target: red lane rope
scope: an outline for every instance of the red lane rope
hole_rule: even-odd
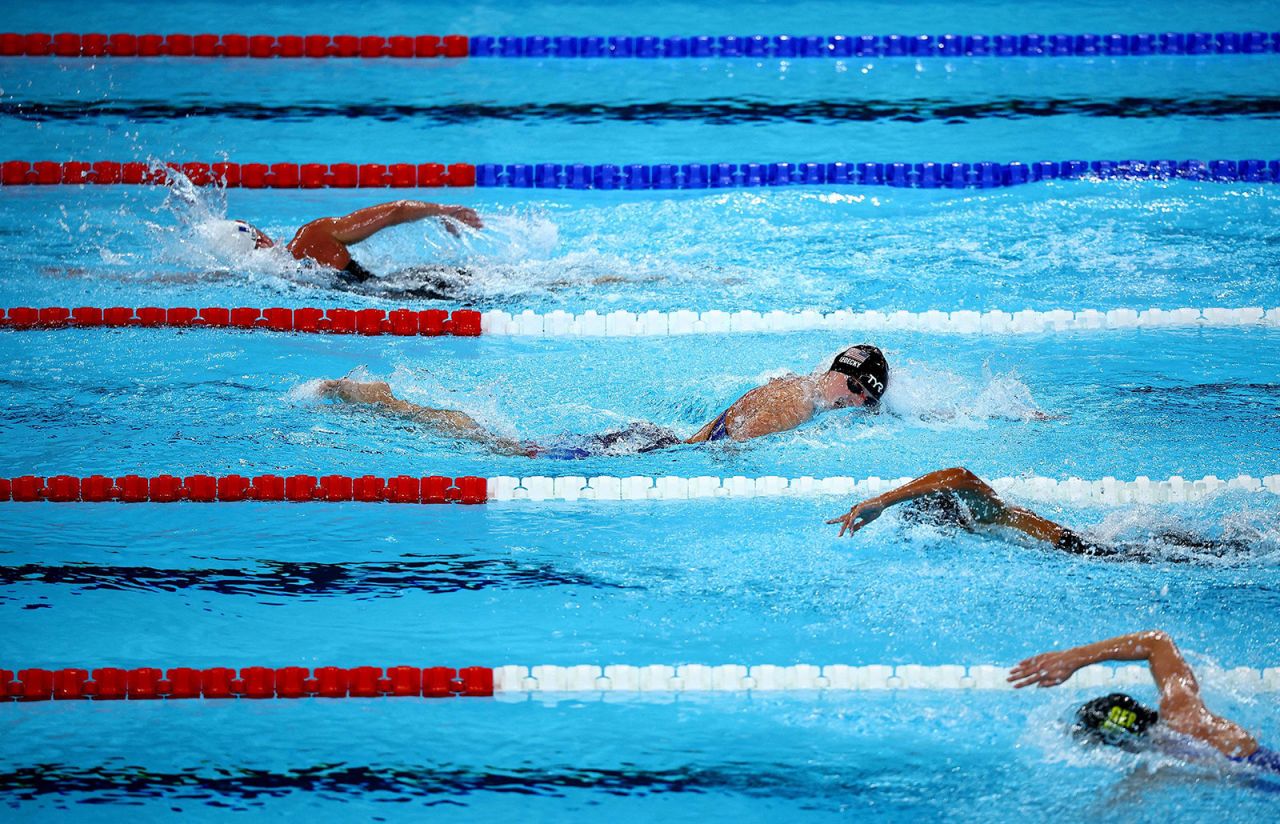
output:
[[[469,37],[462,35],[400,35],[396,36],[316,35],[173,34],[87,33],[9,33],[0,33],[0,56],[125,57],[191,56],[198,57],[281,58],[463,58],[469,55]]]
[[[419,477],[404,475],[385,478],[370,475],[355,477],[339,475],[293,475],[286,477],[268,474],[253,477],[194,475],[183,478],[166,474],[150,477],[129,474],[115,478],[99,475],[80,477],[68,475],[0,478],[0,501],[29,502],[109,502],[142,503],[272,501],[307,502],[377,502],[431,504],[459,503],[482,504],[488,500],[488,487],[486,478],[471,476],[453,478],[442,476]]]
[[[332,164],[193,162],[156,165],[144,162],[87,161],[35,161],[9,160],[0,164],[0,186],[97,184],[162,185],[169,182],[169,170],[178,171],[197,186],[217,184],[229,188],[372,188],[475,187],[475,165],[466,163]]]
[[[273,668],[254,666],[237,670],[223,667],[201,669],[178,667],[165,670],[149,667],[127,669],[106,667],[94,669],[69,668],[54,670],[31,668],[13,671],[0,669],[0,700],[36,701],[49,700],[130,700],[204,698],[299,698],[313,696],[329,698],[360,697],[431,697],[491,696],[493,692],[493,670],[484,666],[467,668],[395,666],[386,668],[365,666],[351,668],[329,667],[310,668],[295,666]]]
[[[23,330],[74,327],[196,327],[262,329],[281,332],[415,336],[479,336],[481,332],[481,313],[474,310],[411,310],[351,309],[219,307],[194,308],[128,307],[14,307],[0,310],[0,328]]]

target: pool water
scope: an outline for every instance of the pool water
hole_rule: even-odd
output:
[[[994,536],[957,535],[888,514],[850,540],[824,524],[854,501],[831,497],[414,506],[352,504],[0,504],[0,667],[601,664],[1011,664],[1034,653],[1151,627],[1170,631],[1195,666],[1210,707],[1274,744],[1280,736],[1273,694],[1242,690],[1226,670],[1279,666],[1280,500],[1234,491],[1196,503],[1147,505],[1035,504],[1037,511],[1091,535],[1147,544],[1152,563],[1096,561]],[[195,329],[0,331],[0,475],[243,474],[900,477],[963,464],[984,477],[1189,478],[1280,474],[1280,363],[1274,326],[992,334],[798,332],[627,338],[374,338]],[[1025,816],[1132,821],[1274,819],[1279,789],[1221,761],[1082,750],[1063,724],[1087,690],[961,691],[503,696],[457,700],[46,702],[3,707],[0,801],[20,819],[117,820],[126,807],[148,819],[318,815],[341,819],[668,818],[947,820]],[[262,61],[0,59],[0,155],[7,159],[293,162],[772,162],[1278,157],[1276,55],[1091,59]],[[960,193],[849,186],[678,193],[423,188],[406,194],[475,207],[489,228],[454,239],[432,224],[402,225],[358,247],[356,257],[379,274],[436,262],[466,268],[473,278],[458,302],[407,305],[504,311],[1118,309],[1280,306],[1280,187],[1270,183],[1078,180]],[[285,239],[302,223],[401,195],[393,192],[195,190],[61,186],[0,189],[0,306],[406,306],[393,288],[354,294],[270,251],[231,257],[202,240],[201,225],[240,216]],[[371,4],[352,22],[347,5],[269,3],[254,7],[254,27],[269,32],[532,34],[1008,31],[1007,4],[803,4],[780,15],[774,4],[492,4]],[[885,349],[893,373],[883,415],[837,412],[768,439],[561,462],[506,456],[317,397],[317,381],[347,375],[382,380],[413,402],[464,410],[500,434],[546,443],[648,420],[686,437],[768,377],[824,369],[838,350],[866,338]],[[1020,5],[1017,31],[1270,30],[1280,24],[1277,4],[1163,2],[1142,17],[1107,3]],[[8,30],[232,31],[220,6],[197,0],[138,10],[63,1],[7,11]],[[1248,545],[1226,558],[1191,556],[1153,535],[1184,530]]]

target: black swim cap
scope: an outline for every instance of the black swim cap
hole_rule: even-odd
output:
[[[830,370],[852,377],[860,384],[875,401],[879,401],[888,387],[889,373],[887,362],[881,350],[869,344],[860,344],[848,348],[837,356],[831,365]]]
[[[1114,693],[1088,702],[1078,708],[1072,733],[1077,739],[1093,743],[1103,743],[1132,750],[1148,729],[1158,721],[1158,713],[1125,694]]]

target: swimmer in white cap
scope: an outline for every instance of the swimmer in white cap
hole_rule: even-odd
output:
[[[307,223],[298,229],[286,247],[295,259],[311,261],[338,273],[339,282],[345,286],[364,283],[375,276],[353,258],[349,247],[365,240],[386,228],[429,218],[440,218],[446,230],[457,235],[458,223],[478,230],[485,226],[474,210],[461,206],[435,204],[412,200],[400,200],[367,207],[340,217],[325,217]],[[213,242],[226,249],[242,252],[274,247],[275,242],[257,227],[240,220],[225,220],[207,226],[203,231]],[[430,299],[449,296],[436,289],[417,296]]]

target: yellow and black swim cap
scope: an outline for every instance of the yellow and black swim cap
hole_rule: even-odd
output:
[[[1129,749],[1134,748],[1144,735],[1158,720],[1158,712],[1145,706],[1126,694],[1115,693],[1086,702],[1076,712],[1076,722],[1072,731],[1075,738],[1092,743],[1102,743]]]

